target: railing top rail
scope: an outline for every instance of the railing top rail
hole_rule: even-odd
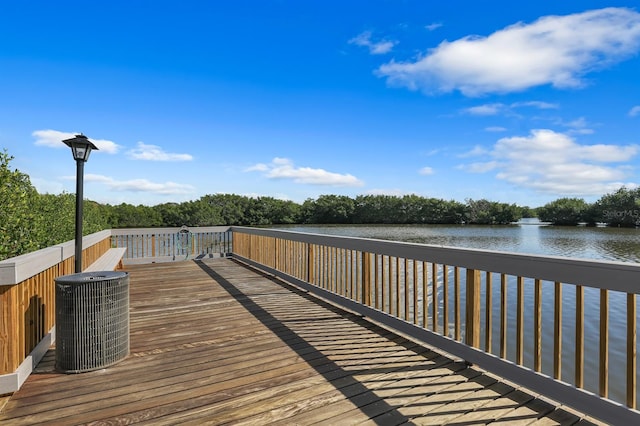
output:
[[[555,256],[516,253],[390,241],[365,238],[316,234],[291,231],[233,226],[230,230],[250,234],[274,237],[321,245],[429,262],[518,276],[594,287],[629,293],[640,293],[640,264],[615,261],[574,258]]]
[[[112,229],[111,234],[115,236],[130,235],[150,235],[171,234],[180,232],[183,228],[192,233],[226,232],[230,230],[230,226],[209,226],[207,227],[173,227],[151,228],[126,228]]]
[[[71,257],[75,254],[75,245],[73,240],[59,244],[22,255],[0,261],[0,285],[14,285],[39,273]],[[83,247],[88,247],[97,243],[111,236],[111,230],[104,230],[83,237]]]

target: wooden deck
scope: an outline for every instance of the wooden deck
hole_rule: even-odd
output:
[[[341,310],[277,280],[228,259],[211,260],[128,266],[131,276],[131,355],[119,363],[103,370],[73,375],[55,373],[53,348],[20,390],[12,396],[0,413],[0,424],[126,424],[135,423],[159,425],[192,424],[333,424],[448,424],[465,425],[490,423],[552,425],[594,422],[525,391],[509,385],[482,371],[387,330],[360,317]]]

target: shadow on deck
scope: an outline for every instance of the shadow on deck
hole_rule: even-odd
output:
[[[1,424],[77,424],[94,422],[101,424],[246,424],[442,424],[470,425],[494,422],[510,424],[591,424],[591,420],[504,382],[484,372],[338,308],[285,283],[228,259],[130,266],[131,282],[131,355],[108,369],[73,375],[56,373],[53,348],[18,393],[14,394],[0,414]]]

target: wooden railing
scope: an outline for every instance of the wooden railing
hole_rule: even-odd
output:
[[[55,339],[54,331],[55,313],[55,295],[54,278],[75,272],[74,240],[65,243],[20,256],[0,261],[0,394],[12,392],[18,388],[30,373],[33,367]],[[83,269],[95,261],[111,247],[111,231],[102,231],[83,238]]]
[[[234,257],[291,281],[303,288],[426,342],[544,395],[613,424],[640,424],[640,414],[637,410],[636,295],[640,290],[640,264],[528,255],[261,229],[232,227]],[[611,375],[616,376],[616,386],[612,389],[609,384]],[[610,338],[612,330],[616,331],[614,341]]]
[[[214,226],[216,227],[148,228],[124,229],[112,229],[112,243],[114,247],[123,247],[127,248],[124,260],[125,264],[150,262],[155,261],[171,261],[191,259],[208,255],[225,255],[231,253],[231,234],[228,226]]]

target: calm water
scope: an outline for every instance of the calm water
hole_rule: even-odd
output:
[[[631,262],[640,262],[640,229],[593,227],[562,227],[543,225],[536,221],[528,219],[517,225],[497,226],[452,225],[359,225],[355,226],[333,225],[302,225],[277,227],[293,231],[379,239],[438,245],[537,254],[554,255],[572,257]]]
[[[525,220],[516,225],[499,226],[443,225],[369,225],[347,226],[340,225],[284,226],[278,228],[292,231],[389,240],[438,245],[524,253],[631,262],[640,263],[640,229],[593,227],[558,227],[545,225],[533,220]],[[610,352],[610,398],[621,402],[625,400],[626,299],[624,294],[610,291],[609,336]],[[585,388],[596,393],[598,389],[599,290],[586,288],[585,296]],[[573,383],[575,304],[574,286],[565,286],[563,293],[563,380]],[[553,283],[543,282],[543,373],[551,375],[553,362]],[[492,353],[499,354],[499,305],[499,285],[494,284],[493,289],[494,308],[493,313],[494,321]],[[525,365],[532,367],[533,319],[530,314],[525,317]],[[509,322],[515,325],[515,290],[511,286],[508,290]],[[532,312],[533,298],[533,285],[527,285],[525,292],[525,312]],[[515,347],[508,347],[508,359],[515,360]],[[515,330],[510,330],[509,338],[509,342],[515,342]]]

